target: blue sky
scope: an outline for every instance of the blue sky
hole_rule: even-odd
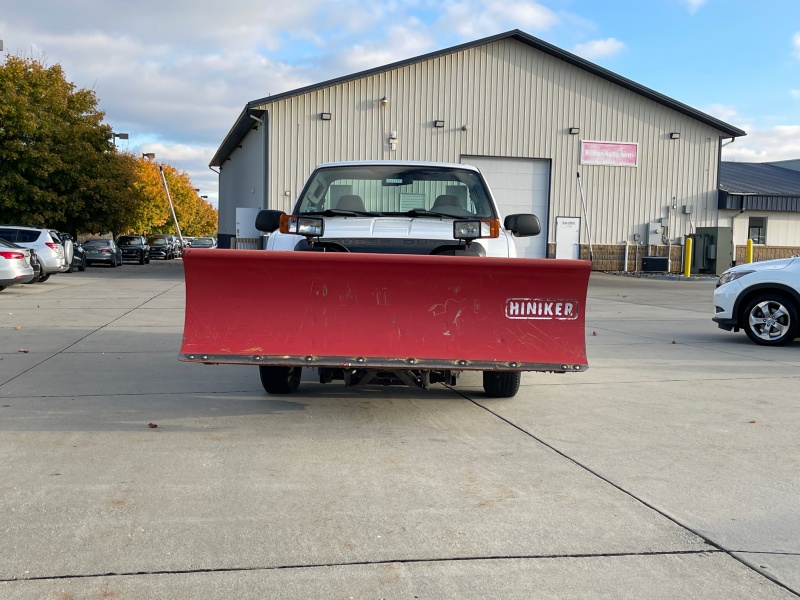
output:
[[[758,3],[742,0],[538,0],[389,0],[303,0],[299,2],[250,0],[222,3],[205,0],[71,0],[4,0],[0,18],[0,37],[6,54],[34,56],[50,64],[60,63],[73,83],[96,91],[107,121],[116,131],[130,133],[130,140],[117,142],[134,152],[155,152],[158,158],[188,172],[196,186],[215,203],[217,196],[217,176],[206,166],[247,101],[518,28],[519,29],[747,131],[747,136],[724,148],[724,159],[757,162],[800,158],[800,1],[777,0]]]

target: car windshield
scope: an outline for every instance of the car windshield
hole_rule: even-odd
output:
[[[197,247],[212,246],[215,241],[211,238],[196,238],[192,244],[193,247]]]
[[[84,247],[88,246],[91,247],[107,247],[111,245],[111,242],[108,240],[92,239],[84,242]]]
[[[148,240],[149,245],[165,245],[167,244],[167,240],[163,238],[150,238],[152,239]]]
[[[140,237],[124,236],[117,239],[118,245],[142,245],[142,241]]]
[[[318,169],[306,185],[295,208],[295,214],[318,214],[352,216],[390,216],[394,215],[452,217],[497,217],[481,177],[475,171],[453,167],[398,165],[340,165]]]

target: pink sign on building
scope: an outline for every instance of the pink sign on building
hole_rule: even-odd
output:
[[[620,166],[633,167],[637,167],[638,163],[638,144],[634,143],[600,142],[598,141],[581,141],[581,164],[586,165]]]

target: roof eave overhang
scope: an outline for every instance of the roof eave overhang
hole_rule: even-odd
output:
[[[753,193],[738,193],[720,189],[718,196],[718,209],[723,210],[753,211],[790,212],[800,212],[800,195],[761,194]]]
[[[228,133],[209,164],[210,167],[220,167],[228,157],[237,147],[250,130],[257,126],[262,126],[250,116],[263,120],[263,116],[266,111],[262,109],[255,109],[250,107],[252,103],[248,103],[240,114],[233,126]]]

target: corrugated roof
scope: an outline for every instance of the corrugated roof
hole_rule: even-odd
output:
[[[209,166],[220,166],[252,126],[248,115],[264,112],[258,109],[266,104],[319,89],[398,68],[418,62],[506,39],[514,39],[580,68],[609,81],[706,124],[731,137],[738,137],[746,135],[744,131],[698,110],[626,78],[517,29],[511,31],[466,43],[412,58],[322,82],[249,102],[224,140],[211,162]]]
[[[749,194],[767,196],[800,196],[800,171],[781,167],[765,163],[751,163],[723,161],[720,165],[720,189],[732,194],[744,195]]]

